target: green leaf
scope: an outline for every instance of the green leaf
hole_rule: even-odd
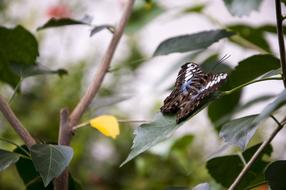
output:
[[[241,85],[251,81],[264,74],[274,69],[279,69],[280,65],[279,59],[269,54],[259,54],[247,58],[239,62],[238,66],[236,66],[234,70],[229,76],[227,82],[230,89]]]
[[[180,53],[185,52],[203,49],[205,49],[214,43],[220,40],[221,39],[229,37],[233,35],[234,34],[233,32],[229,32],[225,30],[211,30],[209,31],[205,31],[197,33],[192,34],[173,37],[166,40],[160,43],[160,44],[155,51],[156,52],[152,56],[166,55],[171,53],[182,52]]]
[[[176,140],[173,144],[171,148],[171,150],[186,149],[188,148],[190,144],[192,144],[194,137],[193,135],[186,135]]]
[[[225,187],[229,187],[233,182],[244,167],[244,163],[248,161],[250,158],[261,145],[262,144],[258,144],[248,149],[242,153],[242,157],[238,155],[230,155],[213,158],[208,161],[206,166],[210,175],[214,178],[217,182]],[[265,182],[263,172],[269,162],[264,161],[263,158],[264,155],[270,156],[272,152],[272,148],[271,145],[268,145],[256,161],[252,166],[249,171],[244,177],[240,183],[236,190],[243,190],[249,187],[260,183]]]
[[[0,26],[0,80],[7,83],[13,87],[16,87],[20,79],[17,75],[12,72],[10,67],[11,63],[20,65],[24,67],[28,67],[28,66],[36,64],[36,59],[39,54],[38,49],[38,44],[35,38],[31,33],[21,26],[16,27],[11,29]]]
[[[98,26],[94,26],[90,33],[90,37],[91,37],[95,34],[105,29],[107,29],[109,32],[114,33],[115,29],[115,27],[111,25],[100,25]]]
[[[249,129],[249,124],[253,122],[256,119],[257,115],[251,115],[249,116],[248,116],[237,119],[232,120],[224,124],[219,134],[219,136],[223,138],[225,142],[235,145],[239,146],[241,149],[245,149],[245,148],[250,140],[254,134],[256,130],[256,128]]]
[[[245,40],[257,46],[267,52],[271,52],[270,46],[266,39],[265,35],[265,31],[260,29],[261,28],[256,28],[251,26],[240,24],[236,25],[231,25],[226,28],[228,28],[232,31],[234,32]],[[238,40],[232,39],[231,40],[231,41],[240,45],[247,48],[253,48],[251,45],[250,47],[248,43],[245,44],[243,40],[237,39]]]
[[[38,31],[41,30],[49,28],[58,27],[60,27],[72,25],[90,25],[92,19],[88,15],[81,20],[77,20],[70,18],[52,18],[47,22],[43,25],[37,28]]]
[[[263,0],[224,0],[225,5],[230,13],[234,16],[239,16],[239,17],[247,15],[249,15],[251,11],[256,10],[258,10],[259,7],[262,1]]]
[[[126,32],[129,33],[135,33],[149,23],[155,18],[165,11],[154,2],[151,3],[148,3],[142,6],[135,6],[135,7],[131,15],[126,28]]]
[[[185,13],[200,13],[205,9],[206,5],[204,4],[197,4],[199,5],[195,5],[187,8],[182,11]]]
[[[207,183],[203,183],[199,184],[193,188],[191,189],[194,190],[211,190],[210,185]]]
[[[54,185],[50,184],[46,187],[44,187],[44,185],[39,174],[35,169],[35,168],[31,159],[20,157],[19,161],[16,164],[17,171],[19,175],[23,181],[26,187],[26,190],[53,190],[53,186]],[[16,148],[14,151],[14,152],[22,154],[29,157],[29,155],[24,152],[20,148]],[[21,147],[27,151],[29,151],[27,147],[25,146],[23,146]]]
[[[68,165],[71,160],[73,155],[73,151],[71,147],[60,145],[41,144],[37,144],[32,146],[30,151],[31,151],[32,160],[34,164],[35,167],[40,174],[45,186],[49,184],[51,180],[60,175]]]
[[[248,143],[255,133],[259,122],[269,117],[272,113],[278,109],[286,103],[286,90],[285,90],[276,97],[276,98],[273,102],[269,104],[263,109],[259,115],[253,115],[233,120],[223,125],[223,127],[221,131],[220,132],[220,136],[223,137],[226,142],[236,145],[243,149],[247,146]]]
[[[51,70],[40,65],[35,65],[25,66],[17,64],[11,64],[10,67],[12,71],[20,77],[22,78],[26,78],[32,76],[48,74],[56,74],[60,76],[61,77],[64,75],[68,74],[67,70],[63,69],[53,70]]]
[[[1,150],[0,148],[0,172],[6,169],[7,168],[12,164],[16,163],[18,161],[19,157],[19,155],[13,152],[5,151],[7,150]]]
[[[131,148],[132,149],[127,158],[121,165],[122,166],[137,156],[150,148],[155,145],[165,140],[171,136],[175,131],[178,128],[184,124],[184,122],[189,119],[195,115],[208,105],[209,103],[215,99],[220,97],[220,95],[218,94],[213,94],[212,96],[205,98],[197,109],[184,121],[179,123],[180,124],[176,124],[176,119],[175,115],[164,115],[160,112],[156,115],[154,119],[151,123],[143,124],[135,129],[135,137],[133,140],[133,144]]]
[[[271,114],[282,106],[285,105],[286,101],[286,90],[283,90],[272,103],[268,104],[256,118],[253,122],[251,127],[255,127],[259,122],[265,119],[271,115]]]
[[[285,190],[286,188],[286,183],[285,179],[286,173],[286,161],[284,160],[280,160],[272,163],[268,166],[265,172],[265,176],[267,181],[269,185],[272,190]]]

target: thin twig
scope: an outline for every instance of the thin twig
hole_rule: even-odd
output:
[[[9,105],[0,94],[0,110],[3,114],[4,116],[10,124],[14,129],[19,136],[24,142],[29,149],[32,145],[36,144],[36,141],[24,127],[12,110]]]
[[[249,161],[244,167],[243,169],[235,180],[232,184],[228,189],[229,190],[235,190],[244,176],[245,176],[250,169],[254,163],[258,158],[264,150],[266,147],[266,146],[270,144],[273,139],[283,127],[283,126],[280,122],[277,127],[272,133],[268,139],[262,144],[254,154]]]
[[[69,145],[70,137],[71,139],[72,133],[71,129],[69,126],[68,118],[69,114],[68,109],[65,108],[61,110],[60,115],[60,127],[59,131],[58,144],[63,145]],[[66,168],[60,176],[59,176],[55,179],[54,184],[55,190],[68,190],[68,177],[69,179],[68,169]]]
[[[276,13],[277,29],[278,41],[279,45],[280,59],[282,70],[283,76],[283,80],[284,86],[286,89],[286,65],[285,48],[284,40],[283,29],[283,17],[281,13],[281,4],[280,0],[275,0]]]
[[[81,117],[89,105],[99,89],[108,70],[110,65],[116,48],[123,33],[124,29],[131,14],[133,5],[135,0],[128,0],[127,3],[126,8],[123,14],[118,26],[115,31],[111,41],[105,54],[102,60],[100,67],[95,75],[95,77],[93,81],[75,108],[72,112],[70,116],[71,127],[72,127],[78,123]]]

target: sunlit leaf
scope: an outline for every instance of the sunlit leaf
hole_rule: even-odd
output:
[[[193,188],[191,189],[194,190],[211,190],[210,185],[207,183],[203,183],[199,184]]]
[[[245,149],[245,148],[250,140],[254,134],[256,130],[256,127],[251,129],[249,129],[249,124],[253,122],[256,119],[257,115],[252,115],[244,117],[238,119],[232,120],[224,124],[220,132],[220,137],[222,137],[223,138],[225,142],[239,146],[241,149]]]
[[[210,174],[217,182],[225,187],[229,187],[234,181],[244,166],[244,163],[248,161],[250,158],[261,145],[262,144],[258,144],[244,151],[241,156],[237,155],[230,155],[218,157],[213,158],[208,161],[206,166]],[[242,190],[246,189],[251,186],[265,182],[264,174],[263,173],[266,167],[269,162],[262,160],[264,155],[270,156],[272,152],[272,148],[271,145],[268,145],[257,159],[255,163],[252,165],[250,169],[239,184],[236,190]]]
[[[160,44],[155,51],[153,55],[153,56],[166,55],[171,53],[175,53],[192,51],[197,50],[204,49],[208,47],[221,39],[229,37],[233,35],[235,33],[224,30],[211,30],[209,31],[205,31],[192,34],[173,37],[163,41]]]
[[[206,5],[204,4],[197,4],[199,5],[195,5],[187,8],[182,11],[185,13],[199,13],[203,11],[205,9]]]
[[[108,115],[103,115],[98,117],[97,117],[91,120],[90,121],[90,126],[97,129],[98,130],[103,134],[106,136],[111,137],[114,139],[120,134],[120,132],[119,125],[117,120],[114,116]]]
[[[269,185],[272,190],[285,190],[286,188],[286,183],[285,179],[286,173],[286,160],[280,160],[272,163],[268,166],[265,172],[265,176],[267,181]]]
[[[90,25],[92,19],[90,18],[92,17],[87,16],[80,20],[78,20],[70,18],[52,18],[47,22],[43,25],[37,28],[37,30],[41,30],[56,27],[61,27],[71,25]],[[88,19],[86,18],[89,17]]]
[[[36,59],[39,54],[38,49],[38,44],[35,38],[31,33],[21,26],[16,27],[11,29],[3,27],[0,27],[0,80],[4,81],[14,87],[19,83],[20,77],[15,74],[11,71],[10,65],[13,64],[21,65],[23,67],[27,67],[36,64]]]
[[[262,1],[263,0],[224,0],[225,5],[229,11],[233,16],[240,16],[249,15],[251,11],[256,10],[258,10]]]
[[[7,168],[12,164],[16,163],[18,161],[19,157],[19,155],[13,152],[5,151],[7,150],[1,150],[0,148],[0,172],[6,169]]]
[[[150,148],[155,145],[165,140],[171,136],[177,128],[178,128],[183,125],[185,121],[186,121],[195,115],[208,105],[209,103],[215,99],[220,97],[220,95],[219,94],[215,94],[203,100],[200,106],[184,121],[177,124],[175,115],[164,115],[160,112],[156,114],[154,119],[151,123],[143,124],[135,129],[135,137],[133,140],[133,144],[131,148],[131,150],[128,156],[125,161],[121,164],[121,166],[125,164],[137,156]]]
[[[56,177],[60,175],[68,165],[72,158],[73,154],[73,149],[70,147],[61,145],[41,144],[36,144],[31,147],[31,150],[30,148],[33,163],[37,171],[39,172],[42,179],[44,183],[45,187]]]
[[[257,126],[260,122],[261,121],[269,117],[272,113],[278,109],[286,103],[286,90],[283,91],[283,92],[278,95],[274,101],[269,104],[257,115],[253,115],[233,120],[224,124],[222,129],[220,132],[220,136],[224,138],[226,142],[237,145],[243,149],[247,146],[248,143],[256,132]]]

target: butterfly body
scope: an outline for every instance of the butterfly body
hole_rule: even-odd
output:
[[[201,70],[200,66],[195,63],[190,62],[183,65],[180,70],[176,80],[175,87],[169,96],[164,100],[164,104],[161,108],[161,113],[176,113],[177,115],[176,122],[179,123],[187,117],[199,106],[201,101],[209,95],[218,90],[221,85],[227,78],[227,74],[225,73],[213,74],[209,73],[205,73]]]

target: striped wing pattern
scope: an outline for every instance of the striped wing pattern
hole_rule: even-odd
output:
[[[181,68],[177,77],[174,90],[171,93],[164,101],[164,105],[160,108],[162,113],[176,113],[176,122],[179,123],[190,115],[200,104],[201,100],[216,91],[227,78],[227,74],[225,73],[213,74],[209,73],[205,73],[201,70],[200,66],[194,63],[191,62],[184,64]]]

